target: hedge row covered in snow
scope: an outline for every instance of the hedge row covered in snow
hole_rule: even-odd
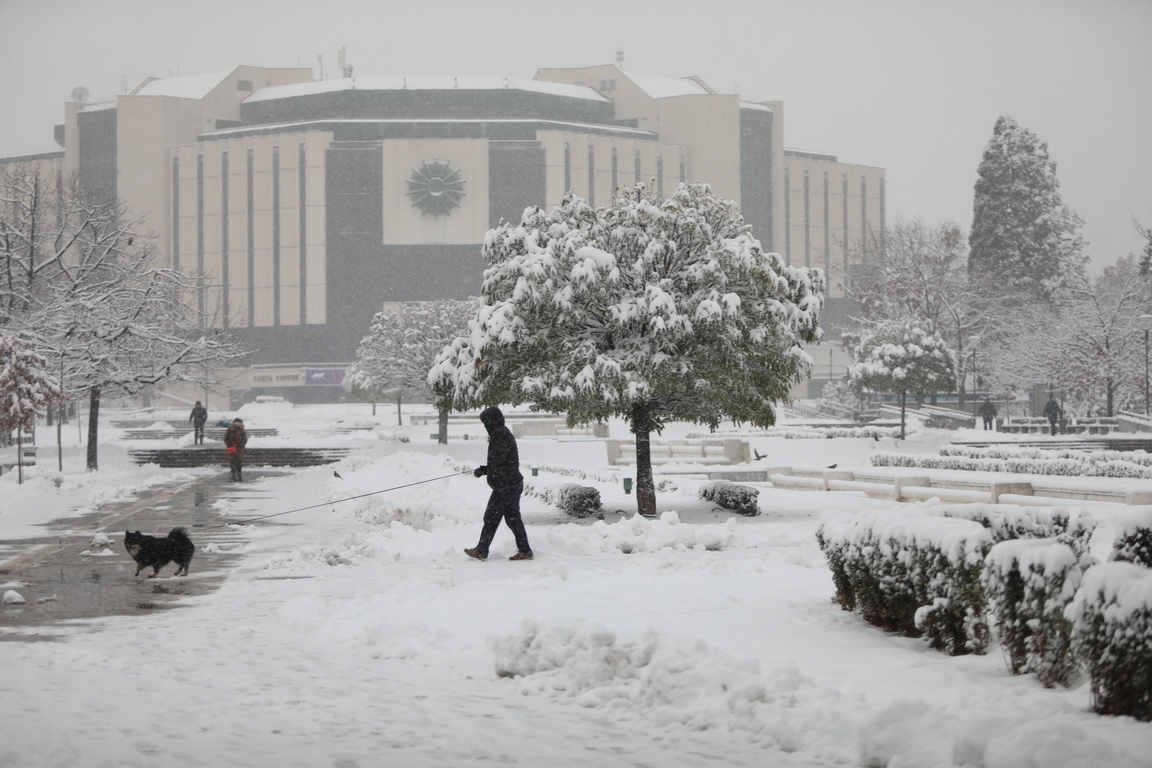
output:
[[[879,510],[851,517],[826,512],[816,536],[829,562],[836,588],[836,599],[844,610],[858,611],[865,620],[892,632],[915,637],[926,635],[931,646],[953,655],[985,652],[989,639],[984,591],[979,578],[984,558],[994,542],[988,530],[974,521],[898,510]]]
[[[985,561],[983,581],[995,620],[996,631],[1012,674],[1034,673],[1045,687],[1070,684],[1079,670],[1071,650],[1071,622],[1065,619],[1064,612],[1080,584],[1082,572],[1081,559],[1069,545],[1054,538],[1024,539],[1001,541],[993,546]]]
[[[980,524],[990,531],[994,543],[1017,539],[1040,539],[1053,538],[1071,547],[1078,557],[1087,553],[1091,537],[1097,525],[1096,519],[1089,514],[1060,507],[1046,508],[1042,507],[1028,508],[1013,505],[957,504],[932,507],[933,512],[949,517],[956,517],[971,520]]]
[[[1096,521],[1064,512],[970,505],[974,512],[959,516],[960,506],[871,511],[854,517],[826,511],[816,536],[828,560],[840,605],[882,628],[908,636],[926,636],[932,646],[952,654],[984,652],[994,629],[1013,674],[1033,673],[1047,687],[1072,684],[1082,667],[1091,674],[1094,711],[1152,721],[1152,570],[1130,562],[1095,563],[1085,550]],[[1152,525],[1152,507],[1130,513],[1118,526],[1115,556],[1143,557]]]
[[[891,452],[877,452],[871,456],[871,465],[879,466],[993,472],[1001,472],[1040,475],[1077,476],[1148,479],[1152,479],[1152,468],[1126,460],[1098,461],[1086,458],[1039,458],[977,458],[959,455],[932,455]]]
[[[571,484],[551,485],[530,480],[525,482],[524,493],[537,497],[548,503],[558,507],[573,517],[584,518],[592,516],[600,512],[602,508],[599,491],[594,487]]]
[[[957,445],[941,446],[939,453],[946,456],[959,456],[978,459],[990,458],[995,459],[1071,459],[1101,463],[1114,462],[1124,462],[1147,466],[1152,466],[1152,454],[1142,451],[1095,450],[1077,449],[1048,449],[1008,445],[980,447]]]
[[[758,503],[759,490],[748,486],[739,485],[726,480],[715,480],[701,485],[698,492],[701,499],[717,504],[721,508],[734,511],[747,516],[755,516],[760,514]]]
[[[772,427],[756,430],[720,430],[710,433],[690,433],[685,436],[690,439],[699,438],[715,438],[719,436],[766,437],[789,439],[874,438],[899,438],[900,427],[878,427],[874,426],[852,427],[831,427],[783,426],[781,427]]]
[[[1152,507],[1141,507],[1128,511],[1120,517],[1115,534],[1112,559],[1122,561],[1132,562],[1152,569]]]
[[[1152,722],[1152,570],[1130,563],[1112,562],[1094,566],[1085,573],[1081,586],[1065,612],[1065,617],[1072,625],[1072,645],[1074,653],[1085,664],[1091,677],[1093,709],[1100,714],[1125,715]]]

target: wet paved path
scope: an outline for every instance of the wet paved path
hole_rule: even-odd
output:
[[[0,605],[0,640],[50,639],[51,630],[39,635],[36,628],[67,627],[85,619],[107,616],[145,613],[175,606],[181,597],[201,595],[215,590],[238,562],[244,539],[234,528],[220,526],[231,519],[242,520],[252,515],[245,514],[245,501],[265,494],[251,483],[260,478],[285,475],[289,471],[267,470],[245,470],[245,483],[230,483],[227,471],[147,492],[143,499],[105,506],[98,512],[56,520],[45,528],[49,533],[39,538],[0,542],[0,584],[20,584],[16,589],[27,601],[25,605]],[[139,530],[149,535],[164,536],[175,526],[185,526],[196,548],[188,577],[174,577],[175,563],[164,567],[157,578],[145,578],[150,568],[135,577],[136,564],[123,548],[124,530]],[[101,533],[111,540],[112,556],[90,546],[94,536]],[[228,500],[233,513],[224,517],[214,505],[219,500]]]

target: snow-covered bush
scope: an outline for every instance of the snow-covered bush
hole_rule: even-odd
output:
[[[1071,601],[1081,581],[1081,559],[1071,547],[1055,538],[1003,540],[993,546],[986,559],[982,578],[996,626],[996,630],[1010,670],[1014,674],[1035,673],[1040,682],[1047,687],[1070,684],[1079,668],[1071,652],[1071,624],[1064,616],[1064,610]]]
[[[1138,509],[1130,510],[1121,516],[1116,529],[1112,555],[1111,559],[1135,563],[1152,569],[1152,507],[1143,507]]]
[[[1094,711],[1101,714],[1130,716],[1143,721],[1152,721],[1152,570],[1131,563],[1114,562],[1096,565],[1085,573],[1080,587],[1064,614],[1072,624],[1072,645],[1077,656],[1085,665],[1091,677],[1092,703]]]
[[[747,516],[755,516],[760,514],[758,503],[759,490],[748,486],[739,485],[726,480],[716,480],[701,485],[698,492],[700,498],[716,504],[722,508],[738,512]]]
[[[575,484],[549,485],[533,481],[525,482],[525,493],[535,496],[550,504],[555,505],[573,517],[584,518],[597,514],[602,510],[600,493],[596,488]]]
[[[988,529],[996,543],[1014,539],[1039,539],[1054,538],[1061,543],[1070,546],[1079,558],[1087,553],[1091,537],[1097,525],[1096,519],[1089,514],[1061,507],[1047,508],[1030,508],[1008,505],[963,504],[939,506],[933,509],[944,516],[957,517],[974,521]]]
[[[873,466],[884,466],[1045,475],[1152,479],[1152,455],[1141,452],[1097,451],[1053,451],[997,448],[981,449],[943,447],[938,456],[892,452],[878,452],[870,457]]]
[[[993,542],[989,531],[972,521],[900,510],[872,511],[850,519],[826,512],[816,536],[830,564],[837,590],[836,599],[845,610],[857,610],[865,620],[884,629],[913,637],[925,635],[931,646],[953,655],[985,652],[989,638],[983,588],[980,579],[983,561]]]

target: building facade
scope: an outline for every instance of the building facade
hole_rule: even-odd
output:
[[[111,103],[66,103],[64,123],[55,132],[62,151],[2,160],[49,163],[56,173],[75,175],[86,189],[118,195],[132,215],[145,216],[166,264],[200,279],[193,303],[219,326],[240,332],[253,351],[243,387],[252,393],[277,391],[299,400],[330,398],[341,367],[350,362],[374,315],[384,303],[477,295],[485,266],[479,250],[485,233],[502,219],[518,221],[526,206],[554,206],[569,189],[596,206],[607,203],[617,189],[642,181],[668,193],[683,181],[707,181],[719,195],[736,201],[766,250],[781,252],[791,263],[824,268],[830,275],[829,319],[843,293],[836,275],[849,272],[864,232],[883,229],[884,171],[839,163],[834,156],[785,150],[781,102],[754,103],[716,92],[698,78],[667,78],[636,74],[608,66],[539,70],[532,81],[492,77],[361,77],[314,81],[312,70],[244,67],[213,75],[147,80]]]

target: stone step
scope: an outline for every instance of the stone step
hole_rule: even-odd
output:
[[[295,467],[314,466],[338,462],[350,453],[348,448],[272,448],[248,447],[245,453],[245,466],[290,466]],[[148,464],[153,463],[166,468],[209,466],[224,466],[228,464],[226,454],[220,448],[198,449],[135,449],[128,452],[130,459],[137,464]]]

